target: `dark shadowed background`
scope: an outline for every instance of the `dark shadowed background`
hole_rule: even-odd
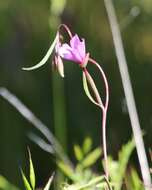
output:
[[[101,116],[98,109],[88,100],[83,90],[82,79],[82,74],[79,68],[76,64],[69,62],[65,62],[65,79],[60,78],[57,73],[52,73],[51,62],[51,58],[47,64],[38,70],[28,72],[21,69],[23,67],[31,66],[40,61],[45,54],[54,37],[57,27],[60,22],[65,23],[69,26],[73,33],[77,33],[86,40],[87,51],[100,63],[106,74],[109,82],[110,90],[110,101],[107,126],[108,152],[116,156],[122,144],[128,141],[131,137],[132,133],[126,105],[120,76],[115,54],[110,30],[104,5],[102,1],[94,0],[50,0],[36,0],[0,0],[0,86],[5,87],[13,93],[29,107],[50,129],[58,138],[71,158],[73,157],[73,147],[74,143],[81,143],[86,136],[90,136],[93,139],[94,147],[100,144]],[[152,77],[152,4],[151,0],[130,0],[126,1],[116,0],[114,2],[121,30],[126,54],[138,112],[142,128],[144,132],[144,138],[147,153],[152,144],[152,91],[151,87]],[[13,107],[0,97],[0,173],[16,184],[21,181],[19,167],[27,165],[27,146],[30,147],[36,167],[36,171],[40,184],[46,180],[55,167],[52,157],[40,149],[29,140],[28,135],[31,131],[35,132],[34,127],[20,115]],[[102,93],[102,86],[100,86],[100,77],[92,70],[93,75]],[[136,152],[134,152],[133,160],[134,164],[138,165]]]

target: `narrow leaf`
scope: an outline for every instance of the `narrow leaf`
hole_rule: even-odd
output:
[[[57,161],[57,165],[62,172],[68,177],[72,180],[75,180],[74,173],[73,167],[72,169],[68,164],[65,164],[65,163],[61,161]]]
[[[81,161],[83,158],[83,153],[79,145],[74,145],[74,150],[75,156],[78,161]]]
[[[90,137],[86,137],[83,143],[82,150],[83,148],[83,153],[86,154],[91,150],[92,146],[92,141]]]
[[[54,174],[52,174],[52,175],[49,179],[46,185],[43,190],[49,190],[53,180],[54,176]]]
[[[82,162],[82,166],[85,167],[85,168],[90,166],[94,164],[100,156],[101,154],[101,148],[99,147],[97,148],[88,154],[84,160]]]
[[[134,140],[132,138],[132,140],[127,143],[128,144],[123,145],[123,146],[120,152],[119,153],[119,157],[118,161],[116,161],[112,160],[112,158],[108,161],[109,167],[109,171],[111,178],[112,181],[116,182],[116,189],[119,190],[122,188],[123,180],[123,179],[125,175],[126,170],[129,159],[133,150],[134,150],[135,146]],[[117,176],[116,174],[117,172]]]
[[[140,179],[140,176],[139,178],[138,174],[136,170],[132,168],[131,172],[130,177],[132,183],[130,184],[132,184],[132,188],[135,189],[140,190],[144,190],[144,186]]]
[[[11,183],[4,177],[0,175],[0,189],[3,190],[18,190],[20,189]]]
[[[83,72],[83,84],[84,90],[86,94],[90,100],[91,102],[100,107],[99,103],[95,101],[90,92],[88,87],[87,80],[85,72]]]
[[[124,177],[128,162],[132,152],[133,152],[133,151],[135,147],[135,143],[133,139],[130,141],[125,145],[124,145],[119,153],[119,164],[118,171],[119,175],[117,176],[118,180],[119,181],[120,181],[118,189],[119,190],[121,189],[122,181],[123,181],[123,177]]]
[[[25,175],[24,174],[24,173],[21,168],[21,173],[24,185],[26,190],[32,190],[32,189],[29,182],[28,181]]]
[[[96,185],[97,190],[98,189],[100,189],[104,190],[105,189],[110,190],[114,190],[116,185],[115,183],[110,182],[106,181],[106,183],[104,180],[103,182]]]
[[[33,189],[35,189],[35,174],[32,160],[31,156],[30,149],[28,149],[29,156],[30,170],[30,182]]]
[[[104,176],[100,176],[96,177],[91,180],[86,184],[78,186],[76,189],[76,190],[80,190],[84,189],[89,188],[92,186],[92,187],[94,190],[93,186],[96,186],[99,182],[104,180]]]
[[[57,33],[55,38],[49,49],[43,59],[37,64],[31,67],[25,67],[27,68],[23,67],[22,69],[28,71],[37,69],[45,64],[49,58],[53,51],[57,41],[58,37],[58,33]]]

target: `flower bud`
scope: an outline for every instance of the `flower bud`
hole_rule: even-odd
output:
[[[64,78],[64,65],[62,60],[60,56],[57,56],[55,59],[56,64],[55,62],[55,64],[57,68],[57,70],[62,78]]]

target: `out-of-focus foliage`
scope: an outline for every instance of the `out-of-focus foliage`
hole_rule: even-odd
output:
[[[101,148],[99,147],[93,150],[91,150],[92,142],[90,138],[89,137],[84,140],[82,147],[81,148],[78,144],[74,145],[74,154],[76,159],[78,163],[76,164],[75,168],[66,164],[62,161],[61,160],[57,161],[57,164],[59,168],[67,177],[73,181],[78,184],[80,184],[84,183],[84,184],[96,176],[96,175],[91,172],[91,168],[90,167],[94,165],[101,155]],[[83,178],[83,183],[82,181]]]
[[[143,184],[137,172],[134,168],[131,168],[130,172],[127,174],[126,173],[125,179],[126,183],[126,187],[129,189],[134,189],[137,190],[135,189],[140,190],[144,190],[145,188],[143,185]]]
[[[60,190],[81,190],[86,189],[84,190],[102,189],[104,190],[108,183],[109,188],[116,190],[127,189],[144,190],[143,185],[138,175],[136,169],[132,168],[128,170],[127,167],[129,159],[133,150],[135,146],[133,140],[129,141],[126,145],[125,144],[119,152],[118,160],[114,160],[111,155],[109,156],[108,163],[109,168],[110,182],[107,181],[104,175],[99,175],[90,167],[95,166],[97,159],[101,156],[101,152],[100,148],[96,148],[95,150],[91,150],[91,138],[86,138],[82,146],[76,145],[74,147],[74,151],[75,157],[78,162],[74,168],[61,161],[58,161],[57,164],[60,170],[64,173],[65,177],[65,181],[62,180]],[[29,181],[22,172],[23,181],[25,186],[26,190],[35,190],[35,184],[33,185],[33,178],[35,182],[35,174],[30,152],[29,153],[30,177]],[[5,190],[19,190],[14,186],[13,186],[4,178],[0,176],[0,189]],[[43,190],[49,190],[51,185],[54,178],[54,174],[49,179],[46,185]],[[84,165],[84,160],[91,160],[89,165]],[[82,156],[80,158],[80,151]]]
[[[52,8],[50,9],[50,0],[25,0],[0,0],[0,84],[11,90],[29,106],[34,113],[38,116],[54,131],[54,123],[52,106],[54,102],[53,95],[51,74],[51,67],[49,64],[41,70],[33,72],[27,72],[20,70],[24,66],[31,66],[37,63],[41,59],[52,42],[57,25],[60,21],[66,23],[74,33],[78,33],[80,36],[85,38],[87,51],[90,51],[92,56],[101,64],[108,78],[110,89],[110,103],[108,117],[108,130],[107,134],[108,144],[108,152],[114,156],[116,155],[122,144],[124,144],[130,136],[131,132],[130,123],[127,110],[117,65],[114,53],[111,35],[103,1],[93,0],[52,0]],[[124,1],[120,0],[114,1],[114,3],[121,27],[124,45],[135,96],[138,112],[140,117],[141,125],[146,134],[145,139],[146,148],[151,147],[152,121],[152,106],[151,108],[152,101],[151,78],[152,66],[151,62],[152,58],[152,4],[151,0],[130,0]],[[76,142],[79,144],[86,135],[90,135],[93,140],[93,144],[98,146],[100,137],[100,121],[98,111],[95,106],[89,103],[83,91],[81,81],[81,74],[75,65],[67,62],[65,65],[65,78],[64,83],[65,91],[61,94],[55,94],[57,101],[57,113],[61,114],[61,103],[58,97],[65,96],[65,107],[67,118],[67,149],[71,157],[74,143]],[[29,130],[31,125],[23,119],[5,102],[0,97],[0,148],[1,152],[0,161],[0,170],[2,174],[15,183],[19,182],[19,173],[17,169],[20,162],[24,158],[25,144],[30,143],[25,135]],[[42,177],[47,178],[49,165],[53,171],[55,167],[46,153],[43,158],[39,153],[35,146],[31,145],[34,151],[33,155],[34,161],[37,161],[37,166],[41,164],[40,172],[36,174],[40,184],[42,184]],[[60,134],[65,134],[61,123],[58,130]],[[102,93],[102,85],[97,78],[97,83],[101,88]],[[133,163],[137,163],[136,156]],[[58,140],[62,143],[62,138]],[[60,85],[55,87],[59,89]]]
[[[19,188],[18,188],[7,180],[7,179],[0,175],[0,190],[19,190]]]
[[[100,155],[100,151],[98,155],[94,152],[101,150],[98,148],[85,155],[84,152],[83,148],[86,143],[86,142],[91,145],[91,139],[87,138],[84,142],[82,147],[78,146],[80,145],[75,145],[74,148],[75,156],[78,162],[75,167],[75,169],[71,168],[67,165],[62,162],[58,162],[58,166],[67,177],[74,182],[71,186],[67,183],[63,184],[63,189],[68,190],[75,190],[84,189],[89,190],[101,188],[101,189],[105,187],[106,183],[104,179],[104,176],[99,176],[96,174],[91,170],[91,166],[94,165],[97,159]],[[137,170],[131,169],[130,171],[130,175],[128,175],[128,172],[127,167],[129,159],[135,147],[134,141],[132,140],[122,147],[122,148],[119,152],[118,160],[114,160],[111,155],[110,157],[109,155],[108,162],[110,179],[111,179],[110,185],[114,187],[115,190],[120,190],[126,186],[126,187],[130,187],[130,189],[138,190],[143,190],[144,188],[138,175],[136,171]],[[85,168],[84,160],[91,160],[91,164],[86,167]]]
[[[122,147],[121,151],[120,151],[118,156],[118,160],[116,161],[111,157],[108,158],[109,171],[111,178],[112,181],[116,184],[115,187],[117,190],[121,190],[122,189],[123,181],[124,177],[125,179],[127,165],[131,154],[133,150],[135,147],[134,141],[132,140]]]

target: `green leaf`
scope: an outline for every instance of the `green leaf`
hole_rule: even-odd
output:
[[[68,177],[70,177],[68,178],[74,181],[76,180],[75,176],[73,175],[75,174],[73,168],[61,161],[57,161],[57,165],[62,172]]]
[[[115,188],[115,183],[112,183],[107,181],[105,182],[105,181],[96,185],[96,188],[104,190],[106,189],[109,190],[115,190],[114,186]],[[116,190],[117,190],[117,189],[116,188]]]
[[[28,149],[29,156],[30,170],[30,182],[33,189],[35,189],[35,174],[32,160],[31,156],[30,149]]]
[[[104,176],[100,176],[96,177],[91,180],[86,184],[78,186],[76,189],[79,190],[91,187],[91,186],[95,186],[96,185],[100,182],[104,180]]]
[[[83,143],[82,150],[83,148],[83,153],[86,154],[91,150],[92,146],[92,141],[90,137],[86,137]]]
[[[118,177],[118,181],[121,181],[122,183],[123,178],[124,177],[127,165],[132,152],[134,150],[135,146],[134,140],[132,138],[132,140],[127,143],[127,144],[123,146],[119,154],[119,164],[118,171],[119,175],[116,177]],[[119,186],[119,189],[121,189],[121,186],[122,184]]]
[[[140,179],[137,172],[133,167],[131,170],[130,176],[129,174],[128,178],[126,182],[128,187],[131,187],[128,189],[140,190],[144,190],[145,189],[143,184]]]
[[[130,141],[125,145],[124,145],[119,153],[119,157],[118,161],[115,161],[111,159],[113,158],[109,159],[108,158],[109,170],[112,181],[116,183],[116,188],[117,190],[121,190],[123,179],[125,175],[126,168],[131,154],[134,148],[135,148],[135,144],[133,139]]]
[[[21,173],[24,184],[26,190],[32,190],[32,189],[29,182],[28,181],[21,168]]]
[[[44,65],[46,63],[53,51],[55,46],[58,39],[58,33],[57,33],[55,38],[49,49],[43,59],[37,64],[31,67],[25,67],[27,68],[23,67],[22,69],[28,71],[37,69]]]
[[[82,166],[86,168],[86,167],[90,167],[91,165],[95,164],[95,163],[99,158],[101,155],[101,148],[99,147],[97,148],[88,154],[82,162]]]
[[[100,107],[99,103],[95,101],[90,92],[88,86],[85,72],[83,72],[83,87],[85,92],[87,96],[90,100],[91,102]]]
[[[79,145],[74,145],[74,150],[75,156],[78,161],[81,161],[83,158],[83,153]]]
[[[12,184],[4,177],[0,175],[0,189],[3,190],[19,190],[19,188],[18,188]]]
[[[68,183],[63,184],[63,189],[66,190],[85,190],[96,189],[97,184],[98,184],[102,181],[104,180],[104,176],[98,176],[94,178],[93,179],[86,183],[82,182],[83,183],[85,184],[76,183],[71,185],[67,184]]]
[[[54,176],[54,174],[52,174],[52,175],[49,179],[46,185],[43,190],[49,190],[53,180]]]

